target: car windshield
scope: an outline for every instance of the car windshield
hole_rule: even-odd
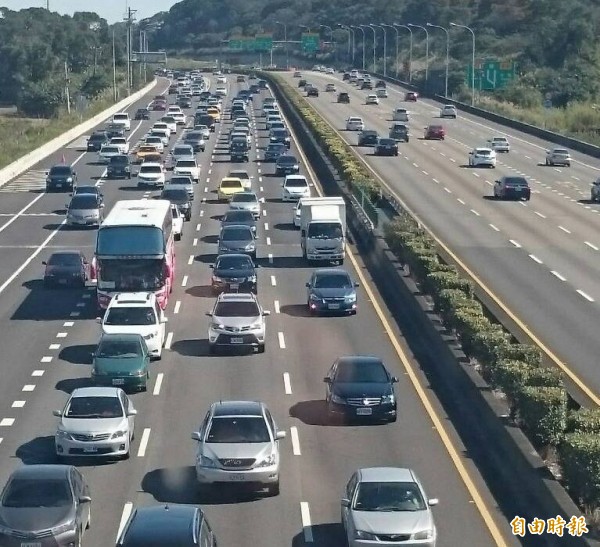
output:
[[[223,180],[221,183],[221,188],[224,189],[234,189],[241,188],[241,186],[242,188],[241,181],[237,180]]]
[[[149,173],[154,174],[158,174],[162,173],[162,169],[161,166],[157,165],[142,165],[140,169],[140,173],[148,174]]]
[[[169,185],[189,185],[193,184],[191,178],[187,176],[173,176],[168,182]]]
[[[104,323],[106,325],[133,326],[148,326],[156,324],[156,315],[154,309],[151,307],[144,306],[142,307],[115,307],[110,309],[107,317]]]
[[[215,265],[215,269],[222,270],[232,270],[247,269],[252,267],[251,259],[247,256],[233,256],[223,255],[218,258]]]
[[[359,511],[375,511],[379,512],[410,511],[422,511],[427,509],[419,488],[417,484],[412,482],[363,482],[359,484],[353,509]]]
[[[76,194],[71,200],[69,207],[69,209],[80,209],[84,210],[97,209],[98,207],[98,202],[96,196],[89,194]]]
[[[199,132],[191,132],[187,134],[186,139],[191,140],[202,140],[203,137],[201,132],[197,131]]]
[[[270,435],[264,419],[261,417],[215,417],[212,421],[206,440],[209,443],[266,443],[271,441]]]
[[[100,342],[97,352],[97,356],[103,358],[128,358],[135,357],[141,354],[141,349],[139,344],[133,341],[119,340],[104,340]]]
[[[278,143],[276,144],[269,144],[267,150],[275,152],[282,151],[284,150],[285,145]]]
[[[53,253],[48,261],[48,265],[53,266],[79,266],[81,263],[81,259],[79,255],[74,253]]]
[[[70,166],[66,166],[60,165],[62,166],[54,166],[50,169],[50,173],[48,173],[52,176],[70,176],[72,172]]]
[[[102,418],[115,418],[123,416],[123,410],[118,397],[110,396],[103,396],[99,397],[73,397],[63,416],[67,418],[89,419]]]
[[[111,158],[111,164],[127,164],[128,162],[128,157],[124,155],[118,155],[120,156],[115,156]]]
[[[338,222],[319,222],[317,223],[310,223],[308,230],[308,238],[325,239],[341,239],[343,235],[342,228]]]
[[[120,153],[120,149],[118,147],[114,146],[105,146],[102,148],[102,152],[105,153],[115,154]]]
[[[241,223],[245,223],[249,221],[254,221],[253,213],[251,211],[241,210],[236,210],[234,211],[228,211],[223,219],[224,222],[233,223],[239,222]]]
[[[567,150],[563,149],[555,149],[553,152],[554,154],[559,155],[568,155],[569,153]]]
[[[278,160],[279,165],[280,164],[291,165],[295,165],[297,162],[296,158],[292,156],[281,156]]]
[[[276,138],[286,138],[288,135],[288,133],[286,129],[274,129],[272,133],[272,136]]]
[[[429,129],[429,131],[440,131],[442,130],[442,126],[430,126]]]
[[[380,145],[387,146],[395,145],[395,141],[392,139],[380,139],[379,142]]]
[[[303,178],[289,178],[285,180],[285,187],[298,188],[304,188],[308,186],[308,185],[307,181]]]
[[[261,314],[257,304],[252,301],[222,301],[217,303],[213,315],[217,317],[257,317]]]
[[[221,241],[251,241],[253,238],[252,233],[249,228],[243,227],[227,227],[222,230],[221,235]]]
[[[315,277],[314,287],[319,289],[326,288],[351,288],[352,284],[349,277],[345,274],[322,274]]]
[[[177,155],[181,156],[190,155],[192,154],[191,148],[187,147],[175,147],[172,152],[173,155]]]
[[[504,179],[505,185],[509,187],[524,186],[528,186],[528,183],[526,179],[521,177],[508,177]]]
[[[232,202],[239,203],[241,202],[246,203],[256,203],[258,200],[255,194],[245,193],[238,193],[232,197]]]
[[[359,363],[348,361],[343,361],[338,364],[335,379],[336,382],[349,383],[387,383],[389,379],[384,366],[380,363],[375,362],[371,364]]]
[[[230,177],[242,179],[246,179],[246,180],[250,178],[247,172],[243,171],[231,171],[228,176]]]
[[[70,505],[73,501],[70,488],[66,479],[62,480],[57,479],[35,478],[30,479],[24,478],[19,478],[11,481],[8,486],[2,500],[3,507],[22,508],[41,508],[62,507]]]
[[[178,202],[183,201],[188,202],[188,196],[186,190],[172,189],[165,189],[161,194],[161,199],[164,199],[172,201],[176,201]]]

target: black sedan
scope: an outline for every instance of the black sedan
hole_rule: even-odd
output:
[[[379,140],[379,136],[376,130],[370,130],[364,129],[366,130],[361,131],[358,137],[358,146],[376,146]]]
[[[350,103],[350,97],[348,93],[346,92],[342,92],[338,94],[337,101],[339,103]]]
[[[360,419],[395,422],[397,415],[397,407],[393,383],[398,382],[398,378],[390,374],[380,358],[368,356],[348,356],[338,358],[332,366],[324,380],[326,387],[326,399],[328,419],[340,417],[348,421]]]
[[[299,163],[296,157],[292,155],[284,154],[277,158],[276,163],[276,175],[280,176],[284,176],[290,174],[297,174],[299,171]]]
[[[136,111],[134,119],[137,120],[149,120],[150,118],[150,112],[148,108],[140,108]]]
[[[291,145],[290,137],[289,133],[287,129],[272,129],[270,137],[270,143],[280,143],[284,144],[289,149]]]
[[[72,166],[63,164],[52,166],[51,169],[47,172],[46,185],[46,191],[61,190],[72,190],[77,179],[77,175]]]
[[[380,156],[398,156],[398,145],[395,139],[387,138],[380,138],[377,143],[375,147],[375,155]]]
[[[307,97],[318,97],[319,95],[319,91],[317,87],[311,86],[307,91]]]
[[[126,178],[131,179],[132,174],[131,171],[131,164],[129,156],[126,154],[122,154],[120,155],[111,157],[109,163],[107,167],[107,172],[106,176],[108,179],[121,178]]]
[[[307,290],[307,303],[308,309],[310,314],[327,313],[345,313],[356,314],[357,308],[357,291],[358,283],[353,282],[350,276],[346,270],[339,268],[322,268],[314,271],[310,279],[306,284]]]
[[[41,263],[45,266],[44,277],[44,285],[47,287],[60,286],[69,286],[84,287],[88,278],[88,263],[84,255],[79,250],[66,250],[53,253],[48,260]]]
[[[213,293],[228,292],[257,293],[257,284],[256,267],[249,255],[243,254],[224,254],[217,257],[215,264],[211,266],[213,270],[212,280],[211,284]]]
[[[287,146],[282,143],[269,143],[264,153],[264,157],[263,161],[268,162],[274,162],[280,157],[287,152]]]
[[[221,228],[222,228],[228,225],[245,225],[249,226],[255,235],[257,229],[256,225],[256,221],[252,212],[248,210],[229,210],[221,219]]]
[[[102,145],[106,144],[110,141],[110,137],[106,131],[96,131],[88,138],[86,148],[88,152],[97,152],[101,149]]]
[[[172,204],[177,206],[186,221],[191,221],[192,204],[188,192],[184,189],[168,189],[163,189],[160,195],[160,199],[171,201]]]

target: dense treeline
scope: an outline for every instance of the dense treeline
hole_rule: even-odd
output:
[[[18,11],[2,10],[3,16],[0,20],[0,103],[17,105],[22,113],[32,116],[49,117],[55,115],[61,106],[66,104],[65,90],[68,79],[71,98],[82,95],[91,100],[112,84],[112,29],[96,13],[84,12],[76,13],[73,17],[60,15],[40,8],[31,8]],[[117,59],[120,65],[125,42],[125,32],[121,27],[116,34]]]
[[[196,51],[204,47],[217,47],[221,40],[240,33],[251,35],[262,30],[275,33],[275,39],[283,40],[283,26],[274,22],[279,20],[288,24],[288,38],[298,40],[302,24],[318,31],[320,25],[384,23],[410,23],[424,25],[428,22],[446,27],[452,22],[471,26],[476,32],[477,58],[496,58],[516,61],[519,68],[519,81],[504,92],[507,97],[523,104],[538,104],[548,93],[556,105],[563,105],[573,100],[594,99],[600,94],[600,44],[595,38],[600,30],[600,4],[583,0],[433,0],[365,0],[361,2],[300,0],[183,0],[164,13],[156,15],[153,20],[164,24],[153,36],[153,46],[174,50]],[[451,92],[464,86],[465,68],[471,57],[471,35],[462,29],[451,30]],[[430,29],[431,70],[438,71],[433,81],[439,81],[445,58],[445,35],[440,30]],[[414,50],[415,66],[424,66],[424,32],[414,28]],[[402,30],[400,67],[407,60],[408,33]],[[335,38],[339,42],[338,59],[345,54],[346,31],[338,30]],[[395,53],[395,33],[388,29],[388,53]],[[367,30],[367,52],[371,52],[372,34]],[[357,41],[362,35],[356,32]],[[390,63],[392,71],[397,66]]]

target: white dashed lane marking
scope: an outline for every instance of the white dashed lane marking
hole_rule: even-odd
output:
[[[564,227],[559,225],[558,228],[568,234],[571,234],[571,231]]]
[[[164,376],[164,373],[158,373],[157,376],[155,385],[153,391],[153,395],[159,395],[163,380]]]
[[[284,388],[285,394],[290,395],[292,394],[292,390],[290,376],[288,372],[284,372],[286,373],[283,373],[283,378]]]
[[[543,264],[542,260],[539,259],[539,258],[532,254],[527,255],[535,262],[539,264]]]
[[[551,274],[558,278],[560,280],[564,282],[565,280],[566,282],[566,278],[559,273],[555,271],[551,271]]]
[[[290,429],[291,442],[292,442],[293,455],[299,456],[301,453],[299,437],[297,427],[293,425]]]
[[[307,502],[300,502],[301,518],[303,529],[304,541],[308,543],[312,543],[314,541],[312,527],[310,512],[309,503]]]
[[[489,224],[490,227],[497,232],[501,231],[499,230],[501,229],[497,228],[494,224]]]
[[[509,242],[517,248],[521,248],[522,246],[517,241],[510,239]]]
[[[600,249],[595,245],[590,242],[586,241],[583,243],[589,247],[596,251],[597,251]]]
[[[26,384],[28,385],[24,385],[22,389],[23,392],[32,392],[34,391],[36,386],[33,384]]]
[[[166,339],[165,345],[165,349],[170,349],[171,347],[172,342],[174,334],[173,332],[169,332]]]
[[[278,332],[278,337],[279,345],[281,349],[285,349],[286,348],[285,339],[283,332]]]

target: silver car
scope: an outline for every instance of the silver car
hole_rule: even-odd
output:
[[[196,479],[202,484],[229,483],[257,484],[266,487],[270,495],[279,495],[280,457],[279,440],[285,438],[286,432],[279,430],[271,414],[264,403],[252,401],[221,401],[211,405],[210,409],[198,430],[192,434],[192,438],[198,442],[196,461]]]
[[[97,195],[91,194],[75,194],[71,199],[70,203],[66,204],[67,210],[66,217],[67,225],[99,226],[103,219],[103,213],[104,205],[99,199]]]
[[[235,210],[246,210],[251,212],[256,220],[261,216],[261,207],[259,199],[255,192],[240,192],[233,195],[230,204],[230,209]]]
[[[60,419],[55,436],[55,449],[58,457],[81,456],[100,456],[125,459],[129,457],[130,447],[134,434],[134,422],[137,412],[129,398],[122,389],[113,387],[91,387],[75,389],[66,404],[63,410],[56,410],[52,413]]]
[[[437,533],[431,508],[438,503],[438,499],[428,499],[420,481],[413,471],[406,468],[376,467],[359,469],[352,476],[346,486],[344,495],[341,501],[341,519],[349,547],[367,547],[375,544],[379,547],[436,547]]]
[[[222,293],[218,297],[212,312],[207,314],[211,319],[208,330],[208,340],[210,352],[215,353],[217,349],[227,347],[256,348],[259,353],[263,353],[265,349],[266,323],[265,318],[270,312],[262,309],[255,294],[250,293]]]
[[[256,246],[255,235],[249,226],[245,225],[229,225],[222,228],[219,236],[218,245],[218,254],[229,253],[242,253],[249,254],[254,259],[256,259]]]

